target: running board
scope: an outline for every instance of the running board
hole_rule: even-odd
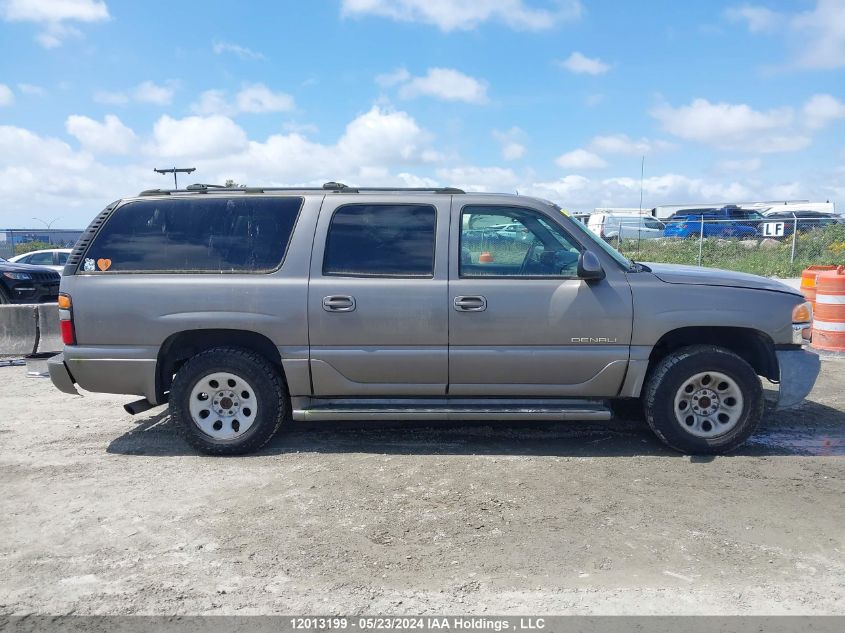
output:
[[[389,420],[402,421],[424,421],[447,420],[451,421],[518,420],[556,421],[575,420],[590,421],[611,419],[612,413],[602,400],[551,399],[521,400],[499,399],[391,399],[384,400],[293,398],[293,419],[297,421]]]

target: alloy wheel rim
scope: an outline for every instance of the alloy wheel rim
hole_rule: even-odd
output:
[[[255,392],[249,383],[241,377],[231,372],[215,372],[198,379],[191,392],[189,408],[192,421],[201,431],[215,440],[224,441],[237,439],[249,430],[255,422],[258,411],[258,404]]]
[[[681,427],[688,433],[696,437],[709,439],[726,434],[737,425],[742,416],[744,401],[741,390],[733,378],[721,372],[700,372],[686,379],[679,388],[674,399],[674,414]]]

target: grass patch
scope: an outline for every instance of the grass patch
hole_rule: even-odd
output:
[[[720,268],[766,276],[789,277],[800,276],[801,271],[811,265],[825,265],[845,263],[845,225],[835,225],[823,230],[815,230],[799,234],[796,238],[794,261],[792,257],[792,238],[788,237],[775,245],[770,244],[762,245],[762,240],[731,240],[715,238],[705,238],[701,247],[701,266]],[[699,265],[699,239],[665,239],[622,240],[620,245],[612,244],[626,256],[639,261]]]

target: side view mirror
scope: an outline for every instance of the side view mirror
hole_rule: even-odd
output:
[[[595,281],[605,279],[605,272],[597,256],[590,251],[584,251],[579,257],[577,267],[577,274],[579,278],[588,281]]]

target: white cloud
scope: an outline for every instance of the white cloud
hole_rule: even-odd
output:
[[[125,154],[130,151],[137,138],[133,130],[123,124],[116,115],[106,115],[102,123],[88,117],[79,115],[72,115],[67,118],[65,125],[67,132],[79,140],[84,148],[95,153],[110,154]]]
[[[461,166],[450,168],[441,168],[436,171],[438,178],[447,185],[457,187],[469,191],[512,192],[517,189],[520,179],[514,171],[507,168],[493,167]]]
[[[191,105],[191,111],[200,115],[207,115],[218,114],[228,116],[235,114],[237,111],[233,104],[228,101],[225,91],[216,90],[207,90],[201,93],[198,100]]]
[[[94,93],[93,98],[96,102],[109,105],[124,105],[133,100],[137,102],[146,103],[163,106],[169,105],[172,101],[178,82],[170,80],[163,85],[147,80],[127,91],[115,91],[99,90]]]
[[[204,115],[218,114],[226,116],[233,116],[240,113],[262,113],[291,111],[295,109],[295,103],[293,97],[283,92],[274,92],[263,84],[245,85],[230,101],[226,92],[221,90],[209,90],[202,92],[198,100],[190,107],[194,113]]]
[[[833,69],[845,67],[845,4],[840,0],[819,0],[814,10],[798,14],[791,20],[791,27],[798,34],[799,52],[797,58],[797,65],[805,68]]]
[[[50,208],[60,217],[59,225],[76,228],[85,226],[107,201],[151,187],[149,166],[126,165],[117,167],[105,165],[97,161],[91,153],[85,150],[75,151],[66,143],[55,138],[43,137],[25,129],[12,126],[0,126],[0,196],[4,201],[4,217],[11,226],[20,226],[28,222],[33,208]]]
[[[14,101],[14,93],[8,86],[4,84],[0,84],[0,107],[5,106],[11,105]]]
[[[761,32],[772,31],[781,24],[782,16],[776,12],[766,7],[749,5],[748,4],[735,7],[731,7],[725,10],[725,15],[730,21],[737,22],[745,22],[750,32]]]
[[[526,148],[522,141],[524,133],[519,127],[514,127],[505,131],[494,130],[492,134],[495,139],[500,143],[503,159],[508,160],[516,160],[521,158],[525,155]]]
[[[96,102],[108,105],[123,105],[129,102],[129,98],[127,94],[123,92],[116,92],[100,90],[94,93],[93,98]]]
[[[795,151],[810,145],[810,137],[793,129],[794,111],[787,107],[758,112],[746,104],[714,103],[699,98],[687,105],[675,108],[665,103],[653,109],[652,114],[662,125],[666,131],[684,140],[700,142],[720,148],[762,153]]]
[[[600,169],[607,166],[607,162],[595,153],[580,148],[560,155],[554,162],[562,168],[579,170],[584,169]]]
[[[218,55],[230,53],[246,60],[262,60],[266,57],[261,53],[240,45],[228,42],[215,42],[213,45],[213,52]]]
[[[401,70],[395,72],[388,76],[380,75],[382,86],[385,81],[392,81],[399,86],[399,96],[405,99],[410,99],[420,96],[428,96],[447,101],[460,101],[469,103],[482,104],[487,103],[487,84],[482,80],[474,78],[454,69],[446,68],[429,68],[425,76],[415,77],[401,74]]]
[[[421,165],[438,161],[442,158],[434,149],[431,135],[420,127],[407,113],[374,108],[350,121],[341,137],[334,144],[323,144],[312,141],[301,133],[273,134],[263,141],[248,140],[244,131],[230,119],[222,116],[190,117],[178,120],[163,116],[154,126],[154,142],[147,149],[147,154],[153,157],[184,159],[197,167],[203,181],[214,182],[232,178],[239,182],[274,185],[297,184],[320,184],[328,180],[337,180],[349,183],[370,183],[402,184],[397,176],[392,176],[393,169],[402,165]]]
[[[153,134],[155,143],[147,148],[149,154],[165,158],[180,158],[195,159],[215,157],[245,150],[248,146],[246,133],[229,118],[217,115],[206,117],[194,116],[176,120],[164,114],[154,125]]]
[[[653,140],[645,138],[633,139],[624,134],[618,134],[614,135],[602,135],[594,137],[589,144],[589,149],[595,152],[606,154],[642,155],[649,154],[655,151],[662,151],[671,149],[672,144],[661,140]]]
[[[832,122],[841,118],[845,118],[845,103],[828,94],[817,94],[810,98],[803,107],[804,124],[811,129],[815,130],[823,128]]]
[[[797,13],[775,12],[765,7],[753,5],[745,5],[729,10],[726,14],[730,19],[746,21],[750,32],[773,32],[783,34],[783,38],[792,50],[792,66],[799,68],[830,70],[845,67],[845,3],[840,0],[816,0],[815,8]]]
[[[88,23],[107,20],[110,18],[107,6],[103,0],[4,0],[0,5],[0,13],[6,22],[29,22],[41,25],[42,29],[35,38],[44,48],[53,48],[61,45],[66,37],[79,34],[79,30],[67,23],[79,22]]]
[[[238,108],[241,112],[260,113],[289,111],[294,109],[294,100],[290,95],[279,92],[274,92],[262,84],[253,84],[245,87],[237,94],[236,101]]]
[[[599,75],[605,73],[612,67],[598,58],[590,58],[577,51],[571,54],[566,60],[559,61],[558,65],[565,69],[577,74],[582,74]]]
[[[170,105],[175,90],[172,82],[168,85],[158,85],[151,81],[145,81],[140,84],[134,89],[132,94],[135,100],[142,102],[160,105]]]
[[[46,94],[46,92],[44,88],[40,86],[32,84],[26,83],[19,83],[17,86],[21,93],[29,95],[42,96]]]
[[[409,72],[405,67],[401,67],[388,73],[381,74],[376,76],[375,80],[377,84],[383,87],[388,87],[408,82],[412,78]]]
[[[557,0],[555,10],[529,7],[521,0],[342,0],[341,12],[344,17],[354,17],[373,15],[405,22],[420,22],[434,25],[444,31],[470,30],[487,21],[499,21],[515,29],[528,30],[539,30],[551,28],[560,22],[579,18],[584,10],[579,0]]]
[[[600,179],[593,179],[578,175],[568,175],[557,180],[533,182],[520,188],[520,193],[533,195],[551,200],[570,210],[588,210],[598,207],[635,207],[639,205],[640,178],[615,177]],[[765,187],[753,188],[740,182],[711,181],[670,173],[646,178],[642,182],[645,208],[680,201],[719,201],[765,199],[769,190]]]

